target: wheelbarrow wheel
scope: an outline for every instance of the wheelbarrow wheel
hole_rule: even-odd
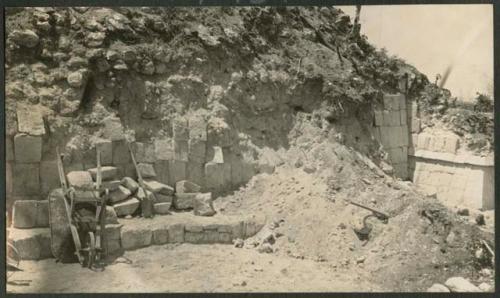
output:
[[[87,264],[88,268],[92,268],[92,266],[95,260],[96,256],[96,246],[95,237],[93,232],[88,232],[88,241],[87,245],[88,251],[88,257]]]

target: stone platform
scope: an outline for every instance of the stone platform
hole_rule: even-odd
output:
[[[203,244],[214,243],[231,244],[232,240],[238,238],[245,239],[253,236],[265,225],[266,219],[262,216],[247,216],[243,218],[239,216],[226,216],[218,214],[212,217],[195,216],[192,212],[180,212],[167,215],[158,215],[150,219],[141,218],[119,219],[119,224],[106,224],[108,243],[108,250],[110,254],[117,254],[127,250],[132,250],[153,245],[160,245],[168,243],[182,243]],[[53,257],[50,246],[50,228],[25,229],[7,228],[7,237],[17,249],[22,259],[37,260]]]

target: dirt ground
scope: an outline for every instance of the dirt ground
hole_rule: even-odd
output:
[[[184,244],[176,245],[153,246],[128,252],[116,259],[101,272],[94,272],[77,264],[60,264],[51,259],[39,261],[24,261],[20,264],[24,271],[15,273],[11,280],[31,280],[30,286],[6,286],[9,293],[39,293],[56,292],[60,293],[109,292],[274,292],[314,292],[389,291],[367,281],[362,272],[355,269],[346,270],[333,267],[326,263],[281,256],[262,254],[250,249],[239,249],[229,245],[201,245]]]

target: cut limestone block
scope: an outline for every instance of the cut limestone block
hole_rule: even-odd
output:
[[[102,188],[107,189],[111,192],[112,191],[116,190],[121,184],[121,181],[119,180],[112,180],[110,181],[103,181],[102,184]]]
[[[184,242],[184,225],[182,224],[172,224],[174,225],[170,225],[168,229],[168,235],[169,235],[168,239],[168,243],[180,243]]]
[[[202,193],[195,195],[193,207],[194,207],[194,214],[198,216],[212,216],[216,213],[213,206],[213,202],[211,193],[206,193],[200,194]]]
[[[204,235],[203,231],[199,232],[194,232],[186,231],[184,235],[184,241],[187,243],[195,244],[199,244],[204,243]]]
[[[134,165],[131,163],[126,163],[124,164],[115,164],[116,167],[118,172],[117,177],[117,179],[120,179],[124,177],[129,177],[136,178],[136,171]]]
[[[36,227],[37,209],[37,201],[33,200],[19,200],[14,202],[13,211],[13,221],[12,223],[14,228],[32,228]]]
[[[214,146],[213,148],[214,156],[211,162],[215,163],[220,164],[224,163],[224,160],[222,148],[218,146]]]
[[[141,174],[143,179],[151,178],[155,178],[156,177],[156,173],[154,168],[152,164],[146,163],[139,163],[137,166],[138,170]]]
[[[445,138],[444,151],[447,152],[451,153],[455,155],[458,148],[459,141],[458,137],[452,136],[448,136]]]
[[[118,224],[118,220],[116,212],[113,206],[106,206],[106,216],[105,223],[108,224]]]
[[[12,163],[10,162],[6,162],[6,173],[5,177],[6,189],[6,193],[8,197],[12,194],[13,183],[12,174]]]
[[[198,193],[176,193],[174,196],[174,207],[179,210],[194,208],[194,201],[197,194]]]
[[[146,247],[150,245],[152,241],[152,231],[148,228],[140,228],[136,227],[124,226],[122,229],[121,238],[121,242],[123,249],[127,250],[138,249],[136,248]]]
[[[17,112],[16,110],[17,114],[18,132],[25,133],[34,136],[43,136],[46,132],[42,114],[38,109],[28,109],[18,104]]]
[[[59,173],[58,175],[57,161],[42,161],[40,164],[40,178],[41,188],[42,194],[48,194],[51,190],[60,186]]]
[[[205,163],[206,149],[206,142],[202,140],[198,139],[190,139],[188,142],[188,161],[190,162],[201,163]]]
[[[11,137],[10,136],[6,136],[5,141],[5,150],[6,160],[7,162],[12,161],[15,159],[14,153],[13,142]]]
[[[224,171],[223,164],[222,164],[210,162],[205,164],[205,185],[206,189],[211,190],[219,190],[223,188],[224,180]]]
[[[42,154],[42,136],[32,136],[25,134],[17,134],[14,138],[14,142],[15,158],[16,162],[21,163],[33,163],[40,162]]]
[[[103,120],[104,127],[103,134],[103,136],[107,139],[114,141],[124,140],[125,136],[124,129],[121,123],[119,118],[115,117],[109,117]]]
[[[164,244],[166,244],[168,241],[168,226],[164,225],[157,227],[155,227],[152,232],[153,233],[152,240],[153,244],[159,245]]]
[[[155,195],[155,203],[172,203],[173,201],[173,196],[171,195],[163,195],[158,193],[156,194]]]
[[[130,193],[135,193],[139,187],[139,184],[133,179],[129,177],[124,177],[121,181],[121,185],[122,185],[126,188],[132,192]]]
[[[122,225],[120,224],[106,224],[106,232],[107,250],[108,254],[112,254],[121,251],[121,231]]]
[[[384,107],[386,110],[397,111],[400,109],[400,102],[404,99],[404,95],[402,94],[384,94],[383,99],[384,103]]]
[[[176,140],[186,140],[186,142],[189,138],[189,133],[188,122],[186,118],[184,117],[177,117],[173,119],[172,124],[173,138]]]
[[[49,211],[48,210],[49,206],[48,204],[48,200],[40,200],[42,201],[37,201],[37,206],[36,223],[36,227],[42,228],[50,226],[49,225],[49,219],[48,215]]]
[[[168,184],[171,185],[175,185],[178,181],[185,180],[187,177],[186,172],[187,166],[187,162],[183,161],[175,160],[170,160],[168,164],[168,180],[169,178]]]
[[[154,164],[155,173],[157,174],[156,179],[158,181],[165,184],[169,184],[169,161],[165,160],[157,160]]]
[[[154,193],[159,193],[165,195],[173,195],[174,191],[175,190],[171,187],[167,185],[154,180],[145,180],[144,183],[145,187],[150,191]]]
[[[184,140],[175,140],[173,141],[174,147],[174,160],[182,161],[187,162],[188,160],[188,141]]]
[[[171,139],[156,139],[154,142],[155,156],[156,160],[172,160],[174,157],[174,152],[173,143]]]
[[[101,169],[101,174],[102,180],[112,180],[116,178],[117,174],[117,168],[112,166],[102,166]],[[88,169],[88,171],[91,175],[93,180],[96,180],[97,174],[97,168],[90,168],[92,169]]]
[[[188,119],[189,129],[189,138],[192,139],[198,139],[206,141],[207,139],[207,124],[203,116],[199,115],[194,115]]]
[[[134,149],[136,161],[139,163],[154,163],[155,161],[155,148],[153,143],[147,143],[135,142],[133,147]]]
[[[162,203],[155,203],[154,206],[154,210],[155,214],[160,214],[162,215],[171,213],[169,211],[172,204],[173,203],[168,202],[164,202]]]
[[[8,240],[16,247],[21,259],[26,260],[38,260],[51,257],[50,229],[48,228],[24,229],[20,229],[10,228]]]
[[[175,189],[176,193],[196,193],[200,191],[201,189],[202,188],[198,185],[194,183],[187,180],[184,180],[180,181],[175,184]]]
[[[102,165],[110,165],[113,163],[113,159],[112,152],[113,154],[112,141],[110,140],[106,140],[103,139],[96,141],[95,146],[96,146],[96,150],[100,152],[101,164]]]
[[[39,164],[37,163],[28,164],[18,163],[14,163],[12,167],[13,168],[12,175],[12,191],[14,195],[39,195],[40,193],[39,168]]]
[[[203,187],[205,184],[204,179],[205,181],[204,170],[204,163],[188,162],[187,167],[187,180],[191,181]],[[183,179],[182,179],[178,181],[185,180]]]
[[[127,142],[124,140],[119,140],[117,141],[113,141],[112,144],[112,151],[113,163],[115,166],[119,164],[128,164],[132,163],[131,156],[128,147]]]
[[[123,217],[128,215],[132,215],[138,209],[140,205],[140,201],[136,198],[131,198],[120,202],[113,205],[113,207],[118,217]]]
[[[129,189],[128,189],[123,186],[120,185],[115,191],[111,192],[110,191],[109,198],[108,198],[110,203],[117,203],[122,201],[126,199],[133,194],[132,193]]]
[[[70,172],[66,175],[69,186],[74,187],[87,187],[85,186],[91,187],[93,184],[93,182],[91,174],[87,171],[74,171]]]

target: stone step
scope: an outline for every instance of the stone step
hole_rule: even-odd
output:
[[[170,243],[213,244],[217,243],[226,244],[231,244],[233,240],[238,238],[245,239],[253,236],[259,232],[265,224],[266,220],[264,216],[226,216],[218,214],[211,217],[196,216],[191,212],[182,212],[166,215],[157,215],[151,219],[136,218],[126,219],[119,219],[119,224],[107,225],[108,235],[108,248],[111,253],[119,251],[132,250],[149,246]],[[24,229],[7,228],[7,239],[12,242],[19,252],[22,259],[29,260],[38,260],[52,257],[49,228]]]

